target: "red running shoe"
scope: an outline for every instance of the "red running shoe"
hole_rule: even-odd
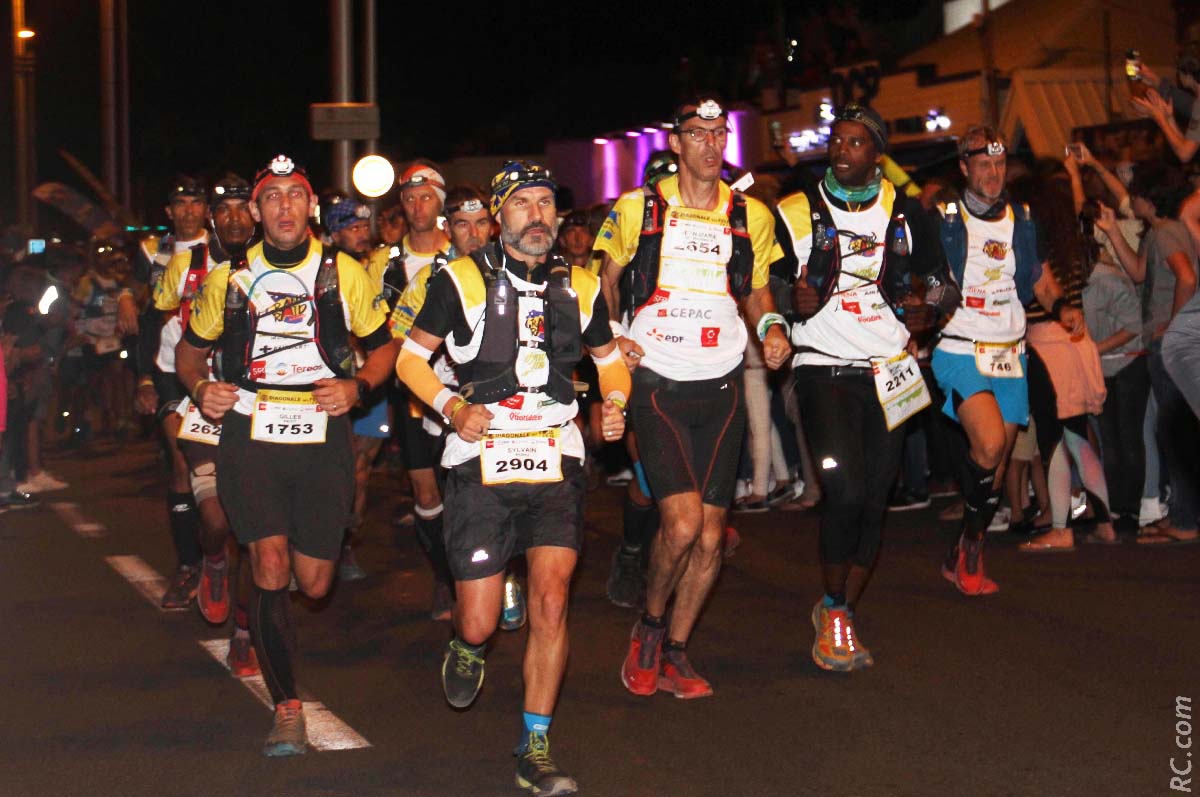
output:
[[[657,688],[670,692],[679,699],[692,699],[710,696],[714,693],[711,684],[696,673],[683,650],[673,650],[662,657],[661,673],[658,678]]]
[[[968,541],[960,538],[958,546],[958,554],[954,582],[959,591],[968,596],[980,596],[994,594],[999,591],[998,585],[985,574],[982,552],[983,544],[982,539],[972,544]]]
[[[661,643],[666,631],[665,627],[656,629],[645,626],[639,621],[633,626],[629,650],[621,669],[621,679],[626,688],[635,695],[644,696],[654,695],[659,686],[659,675],[661,655]]]
[[[210,623],[216,625],[224,624],[229,616],[231,605],[229,594],[229,567],[227,558],[223,553],[219,564],[215,564],[206,556],[203,561],[197,598],[197,603],[203,617]]]
[[[233,676],[239,678],[251,677],[260,674],[260,670],[255,651],[248,636],[240,636],[236,634],[230,640],[229,650],[226,662]]]

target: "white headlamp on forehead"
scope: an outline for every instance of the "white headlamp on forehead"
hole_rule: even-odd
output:
[[[999,141],[988,141],[985,145],[965,151],[962,156],[964,160],[968,159],[974,156],[984,154],[992,156],[1001,155],[1006,152],[1006,148],[1003,142]]]
[[[444,216],[448,217],[458,212],[464,212],[471,213],[481,211],[485,209],[482,201],[475,198],[469,198],[454,206],[446,207]]]
[[[693,118],[699,118],[707,121],[711,121],[719,118],[726,113],[719,103],[713,99],[708,98],[703,100],[697,105],[696,109],[679,115],[676,119],[676,127],[680,126],[687,120]]]
[[[280,154],[275,157],[270,163],[268,168],[273,175],[278,176],[286,176],[292,174],[295,170],[295,165],[292,159],[284,155]]]

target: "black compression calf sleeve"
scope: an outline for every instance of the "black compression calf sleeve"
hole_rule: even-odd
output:
[[[657,504],[653,502],[644,506],[637,504],[626,493],[623,509],[623,531],[622,548],[629,553],[640,551],[651,539],[658,522]]]
[[[275,703],[298,698],[292,666],[292,658],[295,648],[295,640],[289,617],[289,591],[287,587],[277,590],[265,590],[255,585],[249,613],[249,623],[251,636],[258,658],[263,678]]]
[[[966,470],[967,478],[962,491],[964,499],[963,532],[966,539],[977,540],[982,539],[985,531],[992,520],[998,506],[999,494],[994,488],[996,468],[984,468],[973,461],[968,454],[966,458]]]
[[[449,567],[444,538],[443,514],[440,508],[434,517],[422,517],[420,507],[415,514],[415,525],[418,537],[429,558],[435,578],[439,583],[452,584],[453,580]]]
[[[198,566],[202,556],[199,538],[199,519],[193,495],[189,492],[181,492],[167,491],[167,505],[171,534],[180,565]]]

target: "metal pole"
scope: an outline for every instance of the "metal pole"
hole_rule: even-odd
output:
[[[12,6],[13,22],[13,54],[15,177],[15,183],[18,226],[31,229],[33,220],[31,197],[33,177],[30,169],[32,140],[29,135],[29,82],[32,63],[26,47],[27,40],[16,35],[25,28],[24,0],[13,0]]]
[[[377,30],[376,0],[363,0],[362,30],[362,60],[363,102],[375,104],[377,100],[377,78],[378,74],[377,53]],[[364,154],[375,154],[378,146],[378,140],[369,140],[364,143],[365,150]]]
[[[118,176],[117,195],[118,201],[128,209],[132,209],[131,174],[130,116],[130,91],[128,45],[128,0],[117,0],[118,39],[117,46],[119,91],[118,90]]]
[[[1111,13],[1107,3],[1105,3],[1102,19],[1102,26],[1104,57],[1105,91],[1105,104],[1106,118],[1110,123],[1113,119],[1114,111],[1113,93],[1114,89],[1113,82],[1113,67],[1111,29]]]
[[[100,41],[101,97],[101,131],[103,178],[106,186],[110,193],[117,193],[117,165],[115,47],[115,15],[114,0],[100,0]]]
[[[984,102],[982,110],[985,124],[993,126],[999,124],[999,108],[990,17],[990,9],[989,0],[982,0],[982,5],[980,17],[980,27],[981,47],[983,59],[983,72],[982,77],[984,92]]]
[[[333,102],[352,102],[351,33],[352,29],[351,0],[330,0],[331,22],[331,70]],[[335,189],[346,192],[351,188],[350,176],[352,164],[352,140],[335,140],[333,144],[332,182]]]

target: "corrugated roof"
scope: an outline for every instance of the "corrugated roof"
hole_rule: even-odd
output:
[[[1007,101],[1003,109],[1000,128],[1007,140],[1014,143],[1019,133],[1023,135],[1033,152],[1040,157],[1062,157],[1064,146],[1069,142],[1072,129],[1077,127],[1104,124],[1111,121],[1106,106],[1106,90],[1103,69],[1059,68],[1055,69],[1024,69],[1013,72]],[[1113,96],[1116,108],[1129,108],[1129,87],[1122,75],[1114,75]]]

